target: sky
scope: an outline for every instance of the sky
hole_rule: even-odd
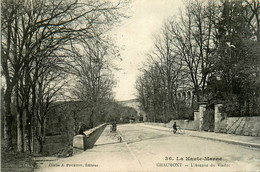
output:
[[[115,40],[117,44],[122,48],[120,51],[122,61],[118,62],[117,66],[123,70],[113,72],[117,81],[117,85],[114,89],[115,95],[115,99],[119,101],[132,99],[136,98],[137,92],[135,88],[135,84],[137,77],[140,73],[138,69],[142,67],[142,65],[147,57],[144,55],[152,48],[153,42],[153,35],[158,33],[167,17],[176,15],[179,11],[179,8],[183,6],[182,0],[132,0],[130,11],[130,18],[124,19],[120,26],[114,29]]]

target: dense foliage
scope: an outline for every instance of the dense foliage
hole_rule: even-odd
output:
[[[194,1],[188,1],[178,16],[170,17],[163,25],[161,31],[155,38],[154,45],[151,52],[148,53],[148,59],[141,70],[142,74],[139,77],[136,83],[139,99],[143,109],[146,113],[149,121],[167,122],[171,119],[183,119],[192,118],[192,111],[197,108],[197,104],[202,101],[207,101],[210,107],[215,103],[223,103],[223,110],[229,116],[245,116],[260,115],[260,67],[260,4],[259,0],[248,1],[244,0],[238,1],[234,0],[216,1],[212,0],[204,1],[196,0]],[[186,96],[178,96],[179,94]]]
[[[113,122],[120,123],[129,123],[129,120],[132,119],[138,120],[137,112],[133,108],[120,105],[118,102],[110,101],[102,102],[100,106],[99,105],[95,111],[95,115],[91,117],[91,112],[87,110],[87,102],[83,101],[72,101],[68,102],[60,102],[54,103],[52,108],[48,115],[47,120],[48,125],[46,129],[46,135],[58,135],[66,132],[68,138],[72,139],[74,135],[79,134],[80,129],[85,131],[92,128],[91,122],[93,121],[95,126],[105,123],[109,123]],[[90,118],[94,118],[91,121]]]

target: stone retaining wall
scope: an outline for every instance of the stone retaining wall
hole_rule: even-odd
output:
[[[73,144],[74,152],[78,152],[79,150],[84,151],[87,149],[93,148],[93,147],[95,143],[98,139],[104,130],[107,124],[103,124],[91,129],[84,132],[85,135],[78,135],[74,136],[73,140]]]
[[[200,130],[209,131],[213,131],[217,133],[224,133],[241,135],[252,136],[260,136],[260,116],[250,117],[228,117],[219,111],[219,108],[223,105],[219,104],[215,104],[215,112],[211,113],[206,113],[206,104],[202,104],[199,106],[199,110],[194,112],[194,120],[172,120],[168,123],[158,123],[146,122],[146,124],[172,128],[174,121],[178,125],[183,129],[191,130],[195,130],[202,131]],[[209,117],[215,117],[210,121],[208,121]]]
[[[252,136],[260,136],[260,117],[258,116],[254,117],[223,117],[225,118],[221,120],[223,121],[218,121],[218,130],[214,131],[216,132],[220,132],[224,133],[241,135]]]

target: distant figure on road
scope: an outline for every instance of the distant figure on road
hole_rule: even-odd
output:
[[[117,129],[117,125],[116,120],[113,124],[113,131],[115,132]]]
[[[116,132],[117,128],[117,126],[116,122],[117,121],[113,122],[110,128],[110,132]]]
[[[174,122],[173,127],[173,133],[175,134],[177,131],[177,126],[176,122]]]

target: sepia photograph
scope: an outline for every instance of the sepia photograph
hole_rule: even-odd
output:
[[[1,0],[1,152],[1,172],[260,172],[260,0]]]

